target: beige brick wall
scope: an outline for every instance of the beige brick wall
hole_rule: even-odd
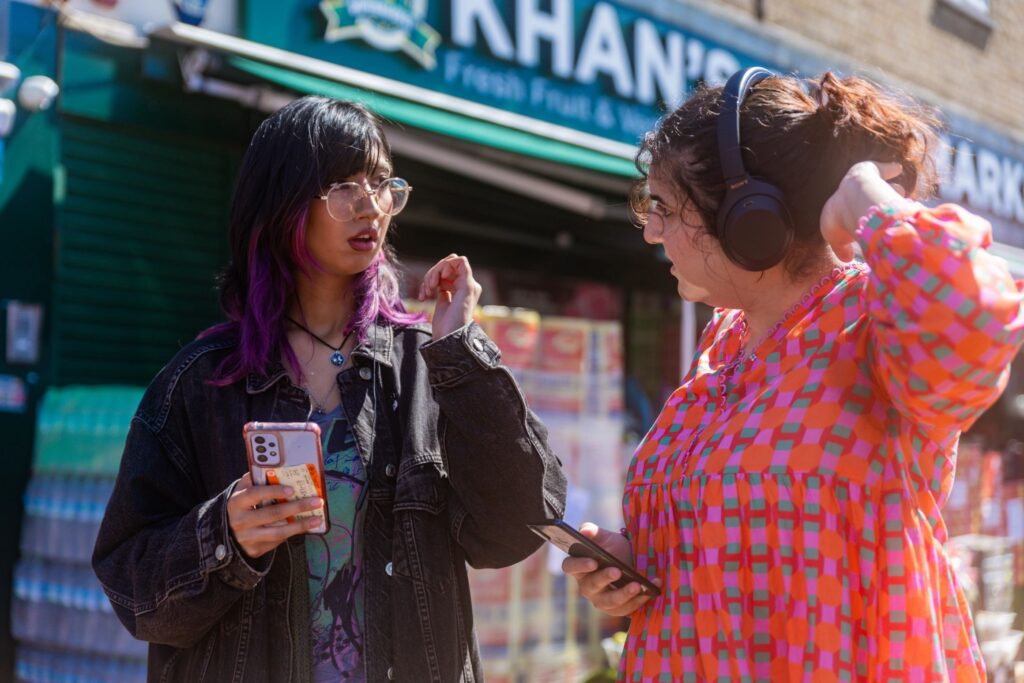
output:
[[[907,85],[910,90],[914,84],[942,99],[959,104],[968,113],[998,127],[1014,131],[1017,137],[1024,137],[1024,0],[990,0],[993,29],[984,48],[980,48],[935,25],[932,20],[936,0],[763,0],[765,22],[783,34],[791,31],[827,51],[840,53],[856,64]],[[754,0],[700,0],[692,3],[727,12],[752,22]]]

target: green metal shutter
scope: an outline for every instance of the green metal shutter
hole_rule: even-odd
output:
[[[226,219],[238,151],[204,140],[151,131],[138,131],[87,120],[63,118],[62,156],[66,181],[65,197],[59,211],[53,313],[54,384],[146,384],[183,344],[194,338],[197,332],[220,318],[217,305],[215,277],[226,261]]]

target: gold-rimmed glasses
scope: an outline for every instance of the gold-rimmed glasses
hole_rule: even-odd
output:
[[[358,203],[366,196],[370,197],[378,211],[388,216],[394,216],[401,212],[407,204],[409,196],[413,188],[402,178],[393,177],[382,180],[374,189],[367,189],[364,184],[353,182],[336,183],[331,185],[325,193],[317,198],[326,201],[327,211],[332,218],[339,221],[349,221],[355,217]]]

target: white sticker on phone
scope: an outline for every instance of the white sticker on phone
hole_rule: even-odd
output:
[[[315,466],[308,464],[289,466],[266,470],[267,483],[293,487],[295,493],[289,500],[293,500],[314,497],[323,497],[321,484]],[[323,517],[323,507],[313,510],[299,513],[295,516],[301,518],[310,517]]]

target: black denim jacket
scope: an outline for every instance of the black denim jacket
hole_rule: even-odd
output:
[[[465,567],[504,567],[525,558],[541,544],[524,524],[563,513],[566,482],[559,463],[546,444],[546,430],[527,407],[496,346],[475,323],[431,343],[427,326],[393,327],[381,323],[352,354],[353,365],[338,374],[343,406],[370,480],[363,523],[362,559],[365,593],[365,664],[367,681],[449,682],[482,680]],[[92,564],[120,620],[135,637],[149,641],[149,681],[307,683],[311,665],[310,609],[304,539],[296,536],[257,560],[248,559],[234,543],[227,520],[226,501],[237,479],[248,469],[241,427],[248,421],[304,421],[309,413],[309,396],[290,381],[284,368],[221,388],[208,384],[214,369],[236,341],[223,335],[199,339],[184,348],[150,385],[133,420],[116,484],[102,523]]]

